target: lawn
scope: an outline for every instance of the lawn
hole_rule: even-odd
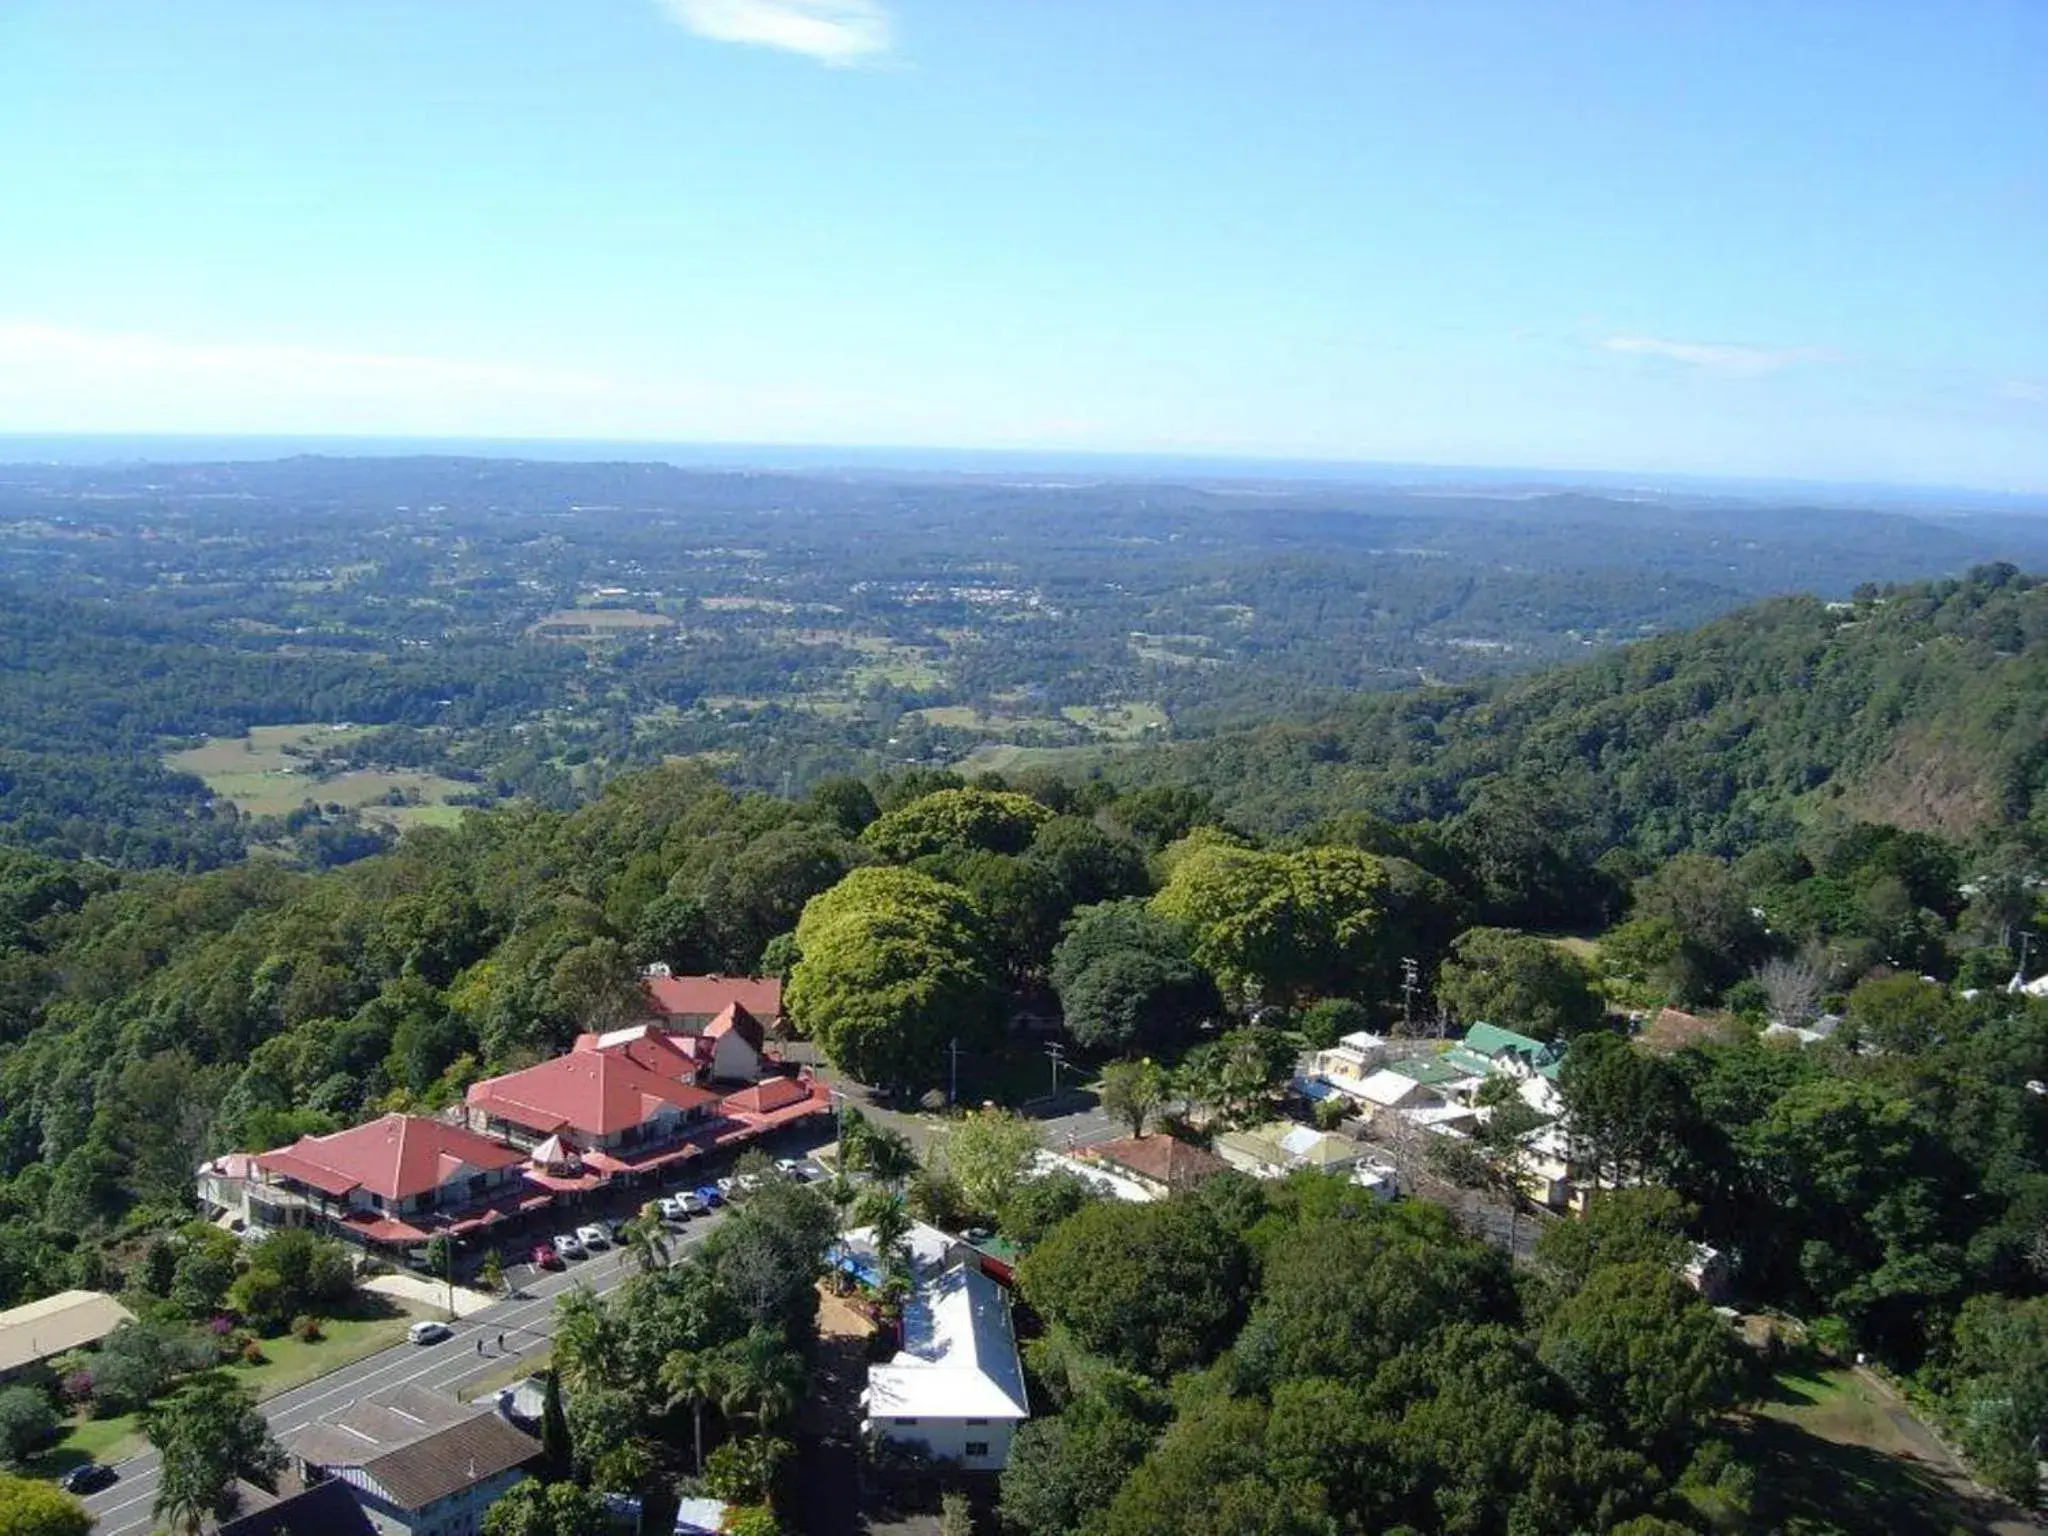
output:
[[[233,1375],[261,1399],[271,1397],[404,1341],[409,1324],[420,1317],[437,1317],[443,1315],[430,1309],[415,1310],[388,1298],[370,1297],[383,1305],[373,1314],[364,1305],[365,1315],[324,1321],[322,1339],[310,1344],[288,1335],[261,1341],[267,1360],[261,1365],[232,1367]]]
[[[136,1454],[145,1448],[137,1414],[127,1414],[108,1418],[75,1421],[58,1441],[34,1460],[32,1471],[39,1475],[53,1478],[72,1467],[90,1461],[114,1463]]]
[[[1759,1470],[1753,1518],[1756,1528],[1793,1536],[1830,1536],[1880,1531],[1888,1536],[1939,1536],[1996,1529],[1986,1519],[1995,1512],[1971,1509],[1943,1477],[1935,1457],[1946,1457],[1904,1403],[1848,1369],[1795,1367],[1778,1373],[1770,1396],[1754,1414],[1739,1421],[1735,1440],[1739,1456]]]
[[[360,1304],[361,1315],[326,1321],[321,1341],[309,1344],[288,1335],[263,1341],[265,1364],[230,1366],[230,1374],[260,1399],[270,1398],[403,1341],[409,1324],[418,1317],[439,1315],[427,1309],[413,1310],[388,1298],[365,1293]],[[85,1461],[118,1462],[145,1450],[138,1414],[74,1421],[64,1435],[34,1462],[33,1472],[49,1478]]]

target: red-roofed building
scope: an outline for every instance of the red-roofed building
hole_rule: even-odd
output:
[[[420,1116],[393,1114],[329,1135],[304,1137],[291,1145],[253,1156],[232,1153],[201,1168],[199,1192],[203,1204],[258,1229],[305,1225],[327,1228],[360,1241],[401,1246],[422,1243],[441,1233],[457,1235],[547,1203],[548,1195],[525,1181],[525,1156],[514,1148],[464,1127]]]
[[[806,1073],[796,1077],[777,1076],[765,1078],[754,1086],[726,1096],[721,1105],[721,1115],[745,1129],[749,1136],[759,1136],[806,1118],[831,1113],[830,1092],[826,1085]]]
[[[720,1095],[697,1084],[655,1071],[622,1051],[594,1048],[574,1051],[522,1070],[481,1081],[469,1088],[466,1099],[470,1128],[530,1149],[551,1136],[566,1134],[588,1162],[600,1167],[678,1141],[712,1117]]]
[[[587,1033],[578,1036],[573,1048],[579,1052],[602,1052],[624,1057],[654,1073],[674,1080],[703,1082],[708,1078],[728,1083],[750,1083],[760,1079],[766,1039],[762,1026],[748,1011],[736,1004],[730,1005],[699,1032],[676,1032],[655,1024],[637,1024],[599,1034]]]
[[[654,966],[644,975],[643,988],[651,1014],[671,1029],[687,1033],[701,1032],[731,1006],[738,1005],[769,1030],[779,1030],[783,1022],[782,983],[778,978],[711,975],[672,975],[664,966]]]

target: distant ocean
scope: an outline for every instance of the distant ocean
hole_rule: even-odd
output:
[[[1271,487],[1291,481],[1439,491],[1466,490],[1495,495],[1576,489],[1660,497],[1783,501],[1992,512],[2048,512],[2048,497],[1973,488],[1725,478],[1692,475],[1250,457],[962,448],[583,440],[310,436],[37,435],[0,433],[0,464],[95,465],[271,461],[300,456],[359,457],[447,456],[570,462],[661,462],[687,468],[876,475],[1011,477],[1231,482]]]

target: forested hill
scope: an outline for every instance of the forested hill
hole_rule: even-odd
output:
[[[1132,755],[1115,772],[1131,782],[1197,784],[1243,825],[1274,831],[1359,809],[1397,821],[1451,819],[1478,800],[1513,801],[1590,853],[1625,845],[1653,854],[1690,848],[1731,854],[1832,808],[1852,818],[1968,836],[2048,816],[2048,584],[2006,566],[1990,566],[1953,581],[1862,589],[1851,603],[1787,597],[1748,607],[1687,634],[1654,638],[1521,681],[1358,698],[1311,725],[1274,725]]]

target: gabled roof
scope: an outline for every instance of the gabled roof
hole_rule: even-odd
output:
[[[574,1051],[522,1070],[478,1082],[469,1089],[465,1099],[474,1109],[541,1133],[579,1132],[588,1137],[603,1137],[649,1122],[669,1106],[687,1113],[716,1103],[720,1096],[710,1090],[662,1076],[621,1055],[600,1051]]]
[[[540,1443],[487,1408],[454,1425],[436,1431],[363,1464],[362,1471],[402,1507],[413,1511],[535,1459],[541,1452]]]
[[[716,1041],[728,1034],[735,1034],[744,1041],[758,1054],[765,1048],[766,1035],[755,1015],[736,1001],[724,1009],[704,1027],[703,1033],[706,1038]]]
[[[1000,1286],[977,1268],[962,1263],[918,1288],[904,1311],[904,1348],[888,1363],[870,1367],[866,1400],[869,1415],[896,1418],[1023,1420],[1030,1410],[1008,1308]]]
[[[775,1019],[782,1015],[782,982],[776,977],[741,977],[715,975],[657,976],[647,977],[642,985],[654,1010],[666,1016],[714,1017],[736,1002],[759,1018]]]
[[[393,1113],[350,1129],[323,1136],[304,1137],[290,1146],[258,1155],[255,1162],[264,1172],[288,1178],[339,1198],[360,1187],[391,1201],[424,1194],[467,1174],[500,1170],[523,1162],[524,1156],[512,1148],[461,1127],[425,1117]]]
[[[98,1291],[70,1290],[0,1312],[0,1372],[98,1341],[115,1331],[121,1324],[134,1321],[133,1313],[112,1297]]]
[[[658,1075],[679,1080],[692,1080],[699,1067],[696,1036],[674,1034],[656,1025],[642,1024],[598,1034],[586,1033],[578,1036],[573,1047],[575,1052],[609,1054],[622,1057]]]
[[[1469,1027],[1463,1042],[1465,1049],[1490,1060],[1512,1055],[1528,1061],[1532,1067],[1546,1075],[1552,1074],[1562,1059],[1562,1049],[1555,1044],[1538,1041],[1532,1037],[1485,1022],[1478,1022]]]
[[[1226,1169],[1228,1165],[1206,1150],[1163,1133],[1150,1136],[1126,1138],[1097,1145],[1086,1150],[1090,1156],[1108,1162],[1173,1189],[1178,1189]]]
[[[786,1076],[767,1077],[756,1085],[729,1095],[722,1102],[726,1113],[757,1114],[770,1113],[805,1101],[817,1096],[811,1083]]]

